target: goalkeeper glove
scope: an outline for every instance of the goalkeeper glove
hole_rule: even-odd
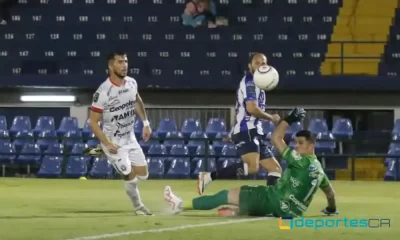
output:
[[[303,120],[305,117],[306,111],[302,108],[298,108],[296,107],[290,112],[288,116],[284,118],[284,122],[285,121],[290,125],[295,122],[299,122]]]

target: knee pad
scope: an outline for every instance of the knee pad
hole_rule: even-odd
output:
[[[147,174],[143,176],[137,175],[136,174],[136,178],[138,178],[138,180],[143,181],[147,179],[149,175],[149,173],[147,173]]]

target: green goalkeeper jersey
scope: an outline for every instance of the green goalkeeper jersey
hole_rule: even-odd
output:
[[[320,163],[315,155],[302,156],[294,150],[288,147],[282,154],[283,159],[287,160],[288,166],[278,182],[274,187],[269,189],[269,197],[275,199],[274,203],[279,203],[278,210],[281,216],[290,216],[295,217],[302,216],[305,211],[306,211],[312,200],[314,195],[318,189],[327,187],[330,183]]]

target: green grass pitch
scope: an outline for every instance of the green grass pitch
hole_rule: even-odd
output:
[[[178,196],[186,200],[196,197],[196,182],[191,180],[151,180],[141,183],[140,190],[144,203],[155,212],[156,216],[150,217],[139,217],[132,214],[131,205],[125,194],[122,181],[116,180],[85,180],[11,179],[0,179],[0,240],[52,239],[56,240],[81,239],[115,239],[122,240],[129,239],[152,240],[160,239],[182,240],[205,239],[209,240],[230,239],[234,240],[245,239],[264,239],[273,240],[310,239],[353,240],[398,239],[400,235],[400,198],[399,183],[391,182],[353,182],[337,181],[333,183],[336,190],[338,207],[341,215],[331,218],[391,218],[391,227],[380,228],[376,229],[364,228],[353,229],[345,227],[315,230],[306,228],[289,230],[280,230],[278,219],[268,219],[251,222],[238,222],[240,218],[224,218],[216,215],[216,210],[208,211],[188,211],[176,216],[163,215],[162,210],[164,206],[163,197],[163,189],[166,184],[170,185]],[[236,187],[245,184],[265,184],[265,181],[220,181],[214,183],[207,189],[207,193],[214,193],[220,189]],[[323,193],[319,191],[305,217],[313,218],[322,217],[319,210],[326,206],[326,202]],[[81,238],[88,236],[96,236],[92,238]]]

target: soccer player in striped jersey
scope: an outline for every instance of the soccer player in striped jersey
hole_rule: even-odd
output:
[[[276,114],[271,115],[265,112],[265,91],[255,86],[253,79],[253,73],[261,66],[267,64],[267,59],[265,55],[261,53],[255,53],[250,57],[248,65],[249,71],[243,78],[240,83],[237,91],[236,106],[236,121],[234,127],[231,132],[231,139],[235,142],[237,151],[243,160],[243,162],[233,164],[219,171],[213,172],[200,172],[198,180],[198,193],[202,195],[207,185],[217,178],[235,177],[238,173],[245,175],[258,173],[260,164],[268,173],[267,185],[275,185],[281,174],[282,170],[280,165],[275,158],[273,154],[266,144],[265,138],[262,127],[262,120],[270,120],[277,124],[280,120],[280,116]]]

